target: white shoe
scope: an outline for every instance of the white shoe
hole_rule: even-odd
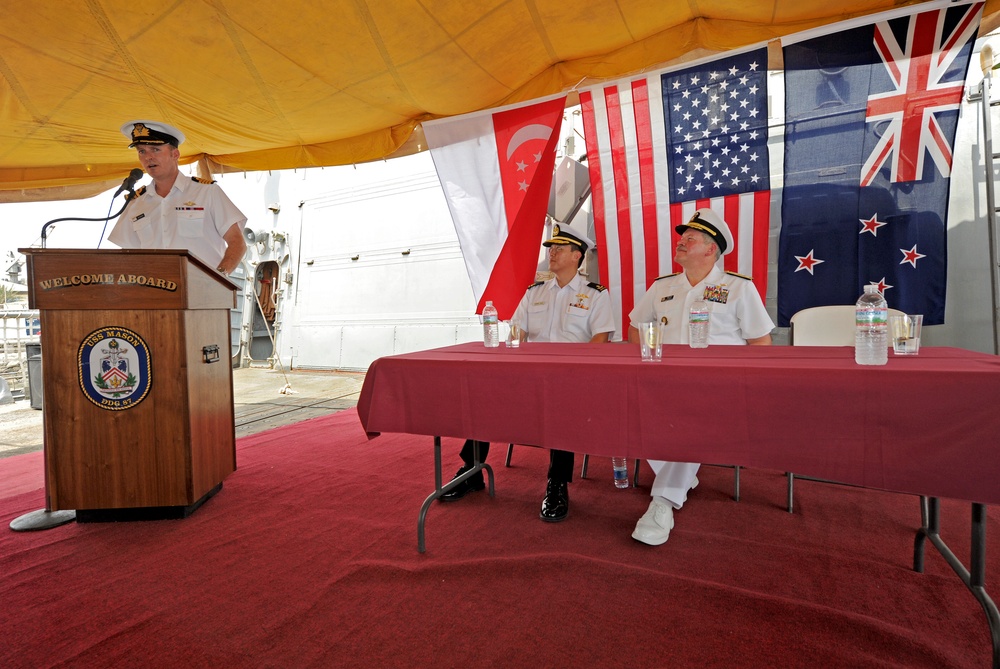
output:
[[[635,540],[651,545],[661,545],[666,542],[674,524],[673,513],[673,507],[668,503],[654,498],[643,516],[638,521],[632,536]]]

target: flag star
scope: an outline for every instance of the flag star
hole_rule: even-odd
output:
[[[701,122],[697,120],[695,120],[691,125],[691,127],[697,130],[701,127]]]
[[[692,149],[694,149],[696,150],[701,148],[701,142],[696,142],[692,145]]]
[[[713,116],[710,120],[711,124],[714,125],[718,124],[720,120],[721,119],[717,116]]]
[[[749,145],[745,143],[740,145],[740,151],[744,153],[749,149]]]
[[[748,90],[751,94],[755,94],[758,90],[758,86],[755,84],[748,89]]]
[[[684,139],[686,142],[690,142],[692,138],[693,137],[691,133],[687,133],[684,135]]]
[[[749,165],[743,165],[741,168],[741,172],[745,174],[748,173],[750,168]]]
[[[741,85],[746,85],[748,82],[748,75],[744,75],[740,77],[739,81]]]
[[[695,190],[699,192],[703,190],[703,185],[699,183],[695,185]]]
[[[718,94],[714,93],[710,96],[710,101],[713,103],[717,102],[719,98]]]
[[[927,256],[916,251],[916,244],[910,250],[900,249],[903,254],[903,260],[898,264],[910,263],[913,268],[916,268],[917,259],[918,260]]]
[[[684,166],[682,165],[678,165],[676,169],[677,174],[682,175],[684,174]]]
[[[730,98],[735,99],[737,99],[739,95],[739,90],[737,89],[733,89],[735,90],[730,91]]]
[[[887,224],[877,220],[877,212],[869,219],[859,219],[862,225],[862,229],[858,232],[863,235],[865,232],[869,232],[875,237],[877,237],[877,229]]]
[[[693,170],[695,171],[699,171],[702,169],[703,165],[700,163],[696,163],[695,165],[694,163]]]
[[[742,108],[746,108],[750,101],[747,99],[743,99],[745,100],[740,101],[740,107]]]
[[[737,121],[739,117],[737,112],[733,112],[730,116],[730,119],[733,121]]]
[[[720,152],[724,155],[728,155],[730,151],[731,150],[727,147],[723,147]]]
[[[756,71],[758,67],[758,63],[756,62],[754,62],[750,64],[749,69],[752,71]]]
[[[679,89],[681,84],[680,83],[679,81],[674,81],[672,85],[672,88],[675,90]]]
[[[681,110],[681,104],[679,103],[675,103],[673,110],[676,112],[680,112]]]
[[[682,116],[683,120],[687,121],[690,120],[691,116],[690,112],[685,112]]]
[[[722,187],[722,182],[717,180],[713,182],[713,187],[718,189]]]
[[[739,185],[739,181],[738,177],[734,177],[732,180],[732,184],[733,186],[737,186]]]
[[[713,147],[717,147],[720,144],[721,140],[719,137],[714,137],[711,142]]]
[[[720,106],[720,110],[724,113],[728,111],[729,107],[728,103],[724,103]]]
[[[722,174],[724,177],[728,177],[730,173],[730,172],[729,168],[725,168],[722,170]]]
[[[740,125],[741,130],[747,130],[749,126],[749,123],[745,121],[742,121]]]
[[[702,116],[708,116],[711,112],[711,107],[707,106],[701,109]]]
[[[720,76],[722,76],[717,72],[713,71],[709,73],[710,79],[714,81],[715,80]]]
[[[693,86],[697,85],[700,81],[700,77],[696,75],[692,76],[690,83]]]
[[[756,139],[759,135],[759,133],[757,130],[753,130],[749,135],[750,139],[752,140]]]
[[[751,161],[756,161],[758,157],[758,154],[755,152],[749,156]]]
[[[728,81],[724,80],[719,83],[719,88],[722,90],[726,90],[728,87]]]
[[[679,145],[678,144],[675,148],[675,153],[679,155],[683,153],[683,147]]]
[[[756,108],[752,108],[749,113],[749,114],[752,118],[756,118],[758,114],[758,110]]]
[[[687,154],[684,156],[685,162],[690,163],[693,158],[694,157],[690,154]]]
[[[682,97],[686,99],[690,97],[690,91],[686,90],[682,92]]]
[[[738,73],[738,69],[735,65],[729,69],[729,75],[735,77]]]
[[[518,161],[516,164],[517,168],[517,171],[523,171],[527,168],[527,164],[522,161]]]
[[[734,154],[731,159],[731,160],[734,165],[738,165],[741,162],[739,156]]]
[[[696,107],[696,108],[700,106],[701,102],[698,98],[692,98],[691,103],[692,107]]]
[[[892,288],[895,286],[887,284],[884,276],[877,282],[869,282],[870,284],[878,286],[878,291],[884,295],[885,291],[890,288]]]
[[[721,162],[717,157],[716,159],[712,161],[712,167],[716,168],[720,166]]]
[[[681,187],[677,189],[677,192],[679,196],[683,196],[686,192],[686,189],[682,187]]]
[[[728,133],[730,129],[728,125],[724,125],[720,127],[720,131],[724,134],[728,134]]]
[[[694,176],[692,174],[688,174],[685,179],[686,183],[690,183],[694,180]]]
[[[519,190],[522,191],[527,191],[528,187],[528,183],[526,182],[522,181],[518,183]]]
[[[799,264],[795,271],[806,270],[812,275],[814,275],[814,267],[819,264],[823,263],[826,261],[814,257],[814,249],[811,249],[807,255],[803,256],[795,256],[795,257]]]
[[[711,133],[711,132],[710,128],[706,128],[706,129],[702,131],[703,137],[703,138],[708,139]]]
[[[534,154],[534,160],[536,163],[541,161],[542,157],[542,151],[538,153]]]
[[[750,179],[752,183],[756,184],[758,181],[760,177],[756,174],[753,174]]]
[[[710,86],[706,85],[701,87],[701,92],[704,96],[706,93],[707,95],[710,90]]]
[[[679,125],[678,125],[674,127],[674,131],[675,133],[679,133],[683,130],[683,126]]]
[[[711,157],[711,152],[707,150],[702,153],[703,158],[708,159]]]

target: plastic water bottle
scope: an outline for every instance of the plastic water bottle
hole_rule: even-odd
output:
[[[489,348],[494,348],[499,346],[499,332],[498,313],[491,300],[487,301],[482,312],[482,318],[484,337],[484,345]]]
[[[612,457],[612,462],[614,473],[614,482],[616,487],[621,489],[629,487],[627,463],[627,459],[623,457]]]
[[[703,299],[698,299],[691,304],[689,312],[689,344],[691,348],[706,348],[708,344],[710,325],[710,316],[711,312],[709,303]]]
[[[878,292],[878,285],[865,285],[864,293],[856,302],[856,320],[855,359],[857,364],[864,365],[885,365],[887,361],[888,336],[887,320],[888,312],[887,303],[883,296]]]

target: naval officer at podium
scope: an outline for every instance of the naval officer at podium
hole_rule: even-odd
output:
[[[123,124],[121,131],[130,141],[129,148],[136,148],[140,165],[153,181],[150,187],[142,186],[133,196],[107,239],[121,248],[150,249],[185,249],[210,266],[227,275],[237,268],[246,250],[243,231],[247,218],[230,200],[214,181],[182,176],[179,170],[179,145],[186,138],[180,130],[160,122],[137,120]]]

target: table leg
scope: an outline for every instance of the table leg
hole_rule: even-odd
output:
[[[488,492],[490,497],[495,497],[495,489],[494,474],[492,468],[489,464],[481,462],[478,442],[474,442],[473,448],[474,460],[472,469],[442,486],[441,436],[434,436],[435,490],[425,500],[421,506],[418,518],[417,536],[418,540],[418,552],[425,553],[425,524],[426,516],[432,502],[462,482],[481,470],[485,470],[488,481]]]
[[[967,569],[940,537],[939,500],[934,497],[929,498],[921,497],[922,527],[918,530],[914,547],[914,570],[923,573],[923,559],[925,539],[930,541],[952,568],[984,609],[990,631],[992,644],[992,669],[1000,669],[1000,614],[996,605],[985,590],[986,508],[984,504],[972,504],[971,523],[970,569]]]

